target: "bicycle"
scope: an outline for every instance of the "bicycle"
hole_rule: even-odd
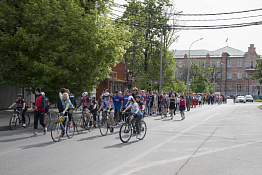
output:
[[[22,123],[23,123],[22,119],[22,115],[18,110],[17,108],[12,108],[14,111],[9,123],[10,130],[14,130],[16,127],[18,121],[20,125]],[[27,125],[23,128],[27,128],[30,124],[30,118],[29,114],[25,114],[25,125]]]
[[[90,113],[90,119],[89,117],[85,114],[83,114],[84,111],[82,111],[82,112],[81,118],[80,116],[77,120],[76,127],[80,129],[77,129],[78,134],[84,133],[82,132],[85,130],[89,130],[90,132],[90,127],[89,122],[90,124],[90,120],[91,116],[92,118],[92,113]]]
[[[109,130],[111,125],[110,118],[109,119],[110,112],[108,111],[103,111],[103,113],[102,114],[104,113],[106,116],[104,116],[102,115],[102,116],[101,121],[99,116],[100,114],[99,112],[98,114],[98,125],[101,135],[103,136],[107,135],[108,131]]]
[[[136,117],[135,119],[134,115],[130,115],[127,119],[127,121],[120,127],[119,134],[120,139],[123,143],[127,143],[130,139],[136,132],[136,128],[135,125]],[[139,126],[140,128],[140,138],[141,140],[144,139],[145,136],[147,131],[147,127],[145,122],[144,121],[143,116],[142,118]]]
[[[69,124],[69,120],[68,116],[65,116],[62,114],[57,113],[57,122],[53,123],[51,129],[51,136],[54,142],[56,142],[60,141],[61,137],[63,137],[65,133],[70,140],[74,135],[75,130],[76,128],[75,123],[72,115],[72,124],[70,128]],[[65,119],[65,123],[64,121]]]

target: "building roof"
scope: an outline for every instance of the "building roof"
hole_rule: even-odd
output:
[[[223,52],[229,53],[230,57],[243,57],[245,53],[244,51],[241,51],[237,49],[227,46],[222,48],[213,51],[203,50],[190,50],[190,57],[192,58],[196,57],[197,58],[202,57],[206,57],[208,53],[210,57],[221,57]],[[173,58],[184,58],[185,54],[187,54],[188,56],[189,50],[176,50],[176,51],[173,56],[175,57]]]

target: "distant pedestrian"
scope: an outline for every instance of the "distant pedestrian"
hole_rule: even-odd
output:
[[[170,100],[170,106],[169,107],[171,111],[171,118],[172,120],[175,114],[176,108],[176,101],[175,96],[176,95],[172,94]]]
[[[181,115],[182,120],[186,119],[185,118],[185,114],[184,114],[186,103],[186,102],[183,95],[181,95],[180,98],[180,107],[179,108]]]

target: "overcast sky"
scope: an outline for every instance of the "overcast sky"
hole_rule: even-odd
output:
[[[177,42],[172,45],[170,49],[184,50],[188,50],[191,43],[196,40],[200,38],[205,38],[202,40],[197,42],[192,45],[191,50],[204,49],[212,51],[224,47],[228,45],[229,46],[240,50],[246,52],[250,44],[254,44],[256,48],[258,54],[262,55],[262,25],[256,25],[258,26],[253,26],[238,28],[223,29],[207,30],[182,30],[178,32],[179,38]],[[183,11],[184,14],[192,14],[215,13],[221,13],[250,10],[262,8],[262,0],[173,0],[177,11]],[[227,24],[248,23],[253,22],[262,21],[262,14],[262,10],[252,12],[237,14],[210,16],[200,17],[202,16],[184,16],[180,17],[180,20],[200,20],[237,18],[241,17],[254,16],[261,15],[257,17],[218,21],[204,21],[199,22],[185,21],[180,21],[179,24],[188,26],[197,25],[220,25]],[[123,4],[125,3],[125,0],[115,0],[116,3]],[[225,42],[228,37],[228,43]]]

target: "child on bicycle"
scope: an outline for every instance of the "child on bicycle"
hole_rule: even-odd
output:
[[[63,93],[62,99],[62,103],[64,110],[63,109],[63,114],[64,116],[66,112],[68,112],[68,116],[69,122],[68,126],[71,127],[72,123],[71,124],[72,116],[72,115],[74,107],[69,98],[69,97],[68,93]]]
[[[130,107],[131,109],[131,113],[133,113],[135,118],[136,118],[136,122],[135,124],[137,136],[136,137],[137,139],[141,139],[140,136],[140,131],[141,133],[139,125],[141,123],[142,115],[141,109],[135,99],[131,96],[130,95],[128,99],[130,103],[129,102],[129,106],[122,112],[125,113]]]
[[[27,102],[26,104],[24,97],[23,99],[23,95],[19,93],[18,95],[17,93],[18,99],[8,108],[11,109],[14,105],[18,104],[19,106],[18,108],[22,109],[22,126],[25,127],[26,127],[25,120],[25,114],[28,109],[28,107]]]
[[[109,96],[110,98],[110,94],[109,93],[105,93],[104,95],[105,99],[102,102],[102,104],[98,111],[101,111],[99,110],[103,109],[103,116],[106,116],[106,112],[110,112],[110,115],[109,115],[111,123],[110,132],[112,133],[114,130],[113,125],[114,127],[114,104],[112,98],[110,100]]]

